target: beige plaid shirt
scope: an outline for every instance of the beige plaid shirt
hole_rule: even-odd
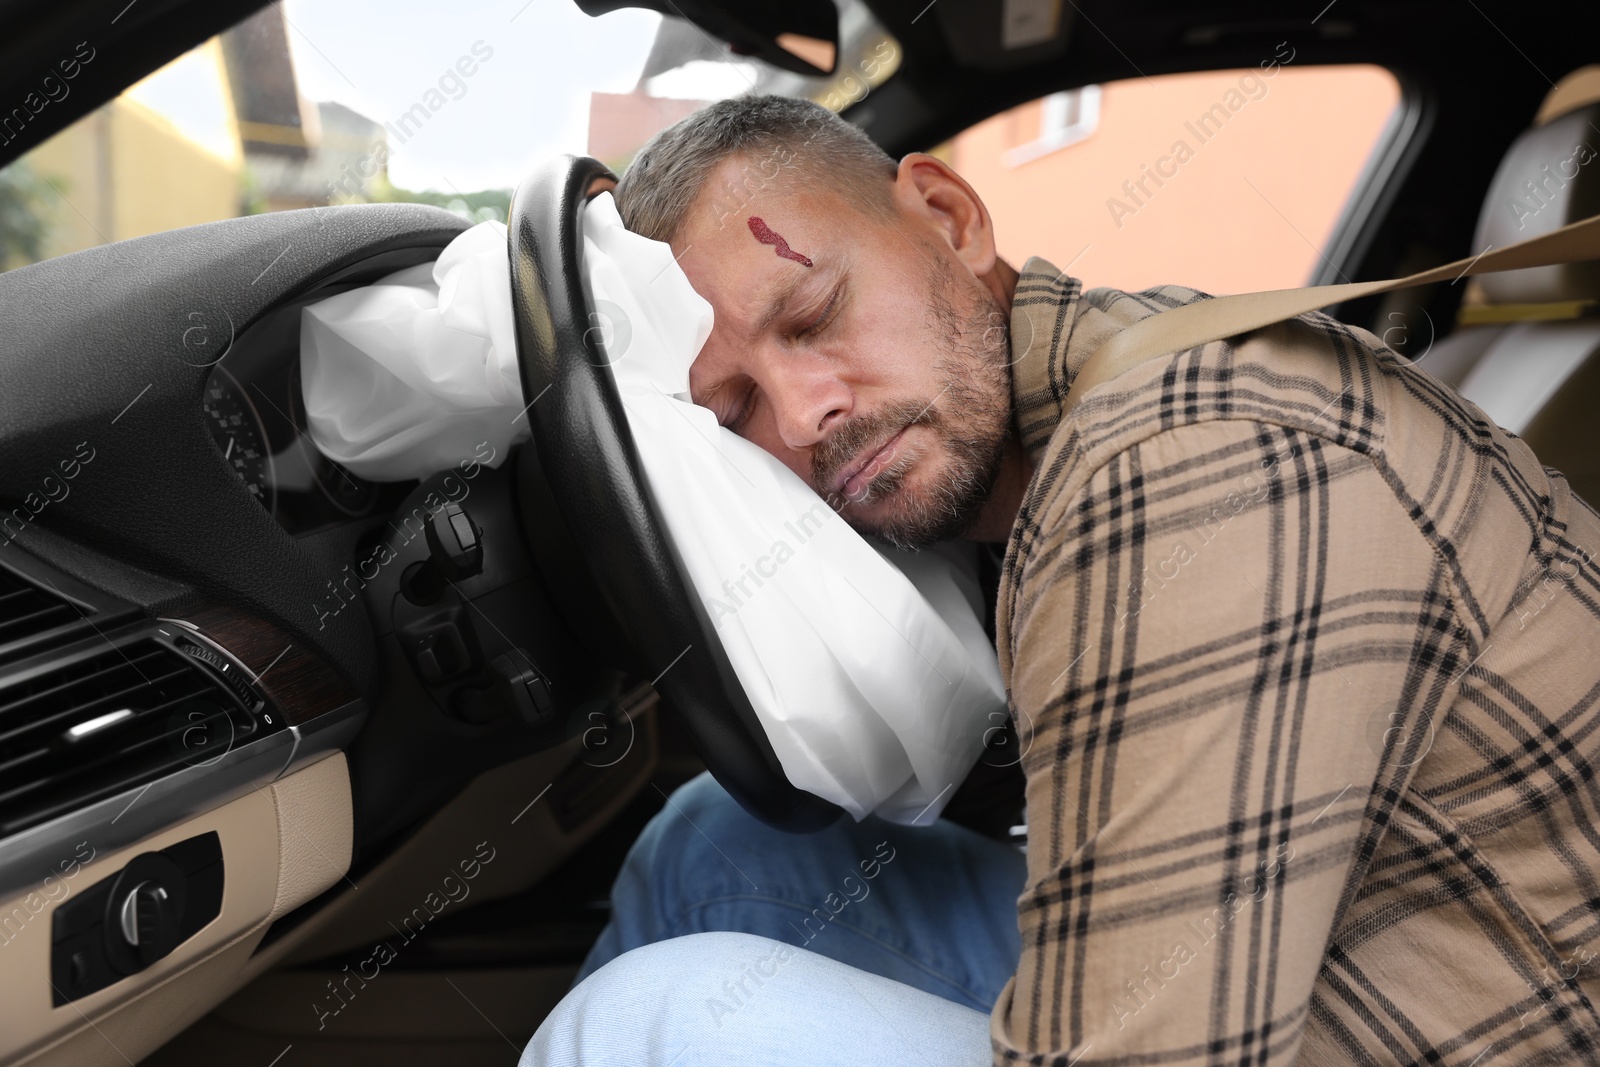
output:
[[[1008,546],[997,614],[1001,663],[1026,755],[1029,878],[1018,904],[1023,956],[991,1016],[995,1063],[1196,1065],[1318,1063],[1541,1064],[1600,1063],[1600,567],[1600,520],[1514,436],[1368,333],[1317,314],[1143,364],[1092,391],[1068,417],[1060,409],[1075,371],[1106,337],[1140,318],[1205,296],[1173,286],[1138,294],[1090,290],[1037,258],[1024,267],[1011,318],[1017,427],[1036,468]]]

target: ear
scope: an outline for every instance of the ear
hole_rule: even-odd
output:
[[[992,219],[977,192],[945,162],[927,153],[910,153],[900,161],[894,185],[894,197],[903,215],[923,222],[946,242],[975,276],[984,277],[995,267],[997,255]]]

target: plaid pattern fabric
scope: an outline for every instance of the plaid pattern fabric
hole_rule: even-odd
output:
[[[1036,258],[1024,267],[1011,318],[1017,427],[1036,468],[1007,549],[997,617],[1001,664],[1026,755],[1029,880],[1018,902],[1023,958],[991,1016],[995,1063],[1074,1064],[1417,1063],[1467,1065],[1600,1063],[1600,569],[1600,520],[1517,438],[1366,332],[1317,314],[1140,365],[1094,390],[1065,418],[1060,408],[1076,370],[1106,337],[1136,320],[1205,295],[1173,286],[1136,294],[1091,290]]]

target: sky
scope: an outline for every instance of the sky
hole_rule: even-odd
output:
[[[629,8],[592,19],[567,0],[284,0],[291,49],[302,94],[312,101],[338,101],[379,122],[393,122],[424,97],[466,55],[479,66],[419,130],[401,145],[390,134],[389,179],[402,188],[468,192],[489,187],[513,187],[537,163],[557,152],[586,152],[589,93],[632,90],[661,16]],[[486,61],[472,54],[473,45],[492,54]]]

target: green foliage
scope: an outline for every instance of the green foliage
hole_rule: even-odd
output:
[[[264,194],[262,193],[260,180],[248,163],[240,175],[240,215],[256,215],[266,213],[268,208]]]
[[[380,179],[373,182],[369,188],[369,198],[375,202],[407,202],[428,204],[445,209],[473,223],[485,221],[507,221],[512,189],[488,189],[469,193],[445,192],[430,189],[421,191],[402,189]]]
[[[35,262],[44,257],[45,240],[50,226],[55,193],[44,179],[26,161],[19,161],[0,170],[0,269]]]

